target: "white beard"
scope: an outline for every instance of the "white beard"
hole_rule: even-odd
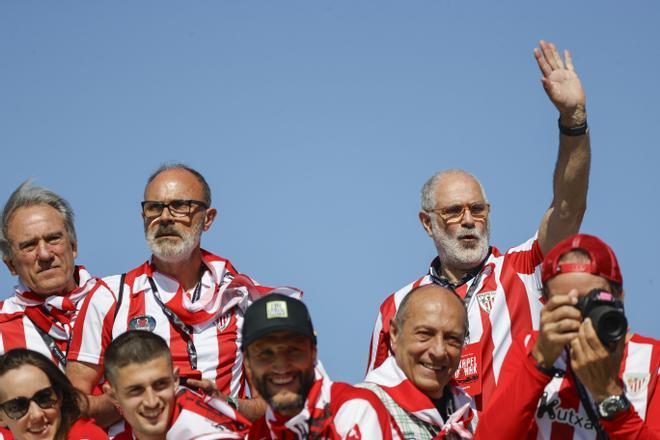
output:
[[[189,256],[198,245],[199,245],[202,231],[203,223],[201,221],[191,225],[190,230],[181,230],[177,229],[172,226],[161,226],[145,231],[145,236],[147,243],[153,254],[161,260],[170,261],[178,261]],[[172,233],[180,237],[180,240],[163,238],[157,239],[156,236],[160,233],[166,231]]]
[[[433,225],[433,237],[441,264],[464,271],[468,271],[475,268],[486,258],[489,248],[490,228],[487,220],[485,226],[481,233],[477,228],[467,228],[460,226],[456,231],[454,236],[450,235],[432,219]],[[458,238],[467,235],[473,235],[478,237],[477,243],[472,247],[465,247]]]

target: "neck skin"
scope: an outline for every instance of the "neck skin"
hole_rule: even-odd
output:
[[[156,270],[172,277],[176,279],[185,290],[189,290],[195,287],[200,280],[200,275],[202,264],[202,259],[200,247],[196,247],[190,255],[174,260],[164,260],[153,254],[152,257],[152,263]]]

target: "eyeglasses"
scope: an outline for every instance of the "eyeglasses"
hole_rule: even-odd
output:
[[[451,205],[447,207],[427,210],[427,212],[436,212],[446,224],[452,224],[459,223],[462,219],[466,210],[469,210],[472,217],[478,221],[483,221],[488,216],[490,205],[486,203],[476,203]]]
[[[51,386],[38,391],[31,397],[19,397],[12,399],[0,404],[0,407],[9,418],[16,420],[21,418],[27,414],[30,406],[30,402],[33,401],[42,409],[49,409],[55,407],[59,400],[56,392]]]
[[[202,201],[194,200],[173,200],[167,203],[156,201],[143,201],[141,204],[143,213],[145,217],[152,218],[158,217],[162,215],[163,210],[167,207],[172,217],[178,217],[178,218],[187,216],[191,213],[193,205],[201,206],[204,209],[208,209],[208,205]]]

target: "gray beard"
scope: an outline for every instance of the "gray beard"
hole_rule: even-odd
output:
[[[441,228],[435,223],[433,231],[437,231],[433,236],[436,247],[441,264],[464,271],[468,271],[475,268],[486,258],[489,249],[490,227],[489,223],[487,223],[483,233],[480,235],[475,228],[471,229],[461,227],[457,231],[455,237],[450,236]],[[475,247],[471,248],[465,248],[460,242],[457,237],[467,233],[479,236],[479,240]]]
[[[193,224],[190,231],[181,231],[165,226],[145,231],[145,236],[147,243],[153,254],[161,260],[170,261],[177,261],[185,258],[191,255],[194,249],[199,245],[202,229],[202,223],[198,222],[197,224]],[[178,235],[182,240],[177,240],[163,239],[157,240],[156,236],[160,233],[165,231]]]

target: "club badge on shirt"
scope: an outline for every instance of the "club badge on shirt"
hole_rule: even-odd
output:
[[[486,313],[490,314],[496,297],[496,291],[490,291],[488,292],[483,292],[476,295],[478,302],[480,306]]]
[[[457,384],[463,388],[466,392],[472,396],[476,396],[481,394],[481,371],[482,367],[481,363],[481,343],[477,342],[464,346],[458,368],[454,375],[454,379]]]
[[[134,317],[130,320],[129,325],[130,330],[140,330],[153,332],[156,326],[155,318],[149,315],[142,315]]]
[[[639,392],[645,388],[649,381],[650,377],[650,373],[642,373],[628,372],[623,374],[623,380],[626,386],[626,390],[631,394],[635,394]]]

